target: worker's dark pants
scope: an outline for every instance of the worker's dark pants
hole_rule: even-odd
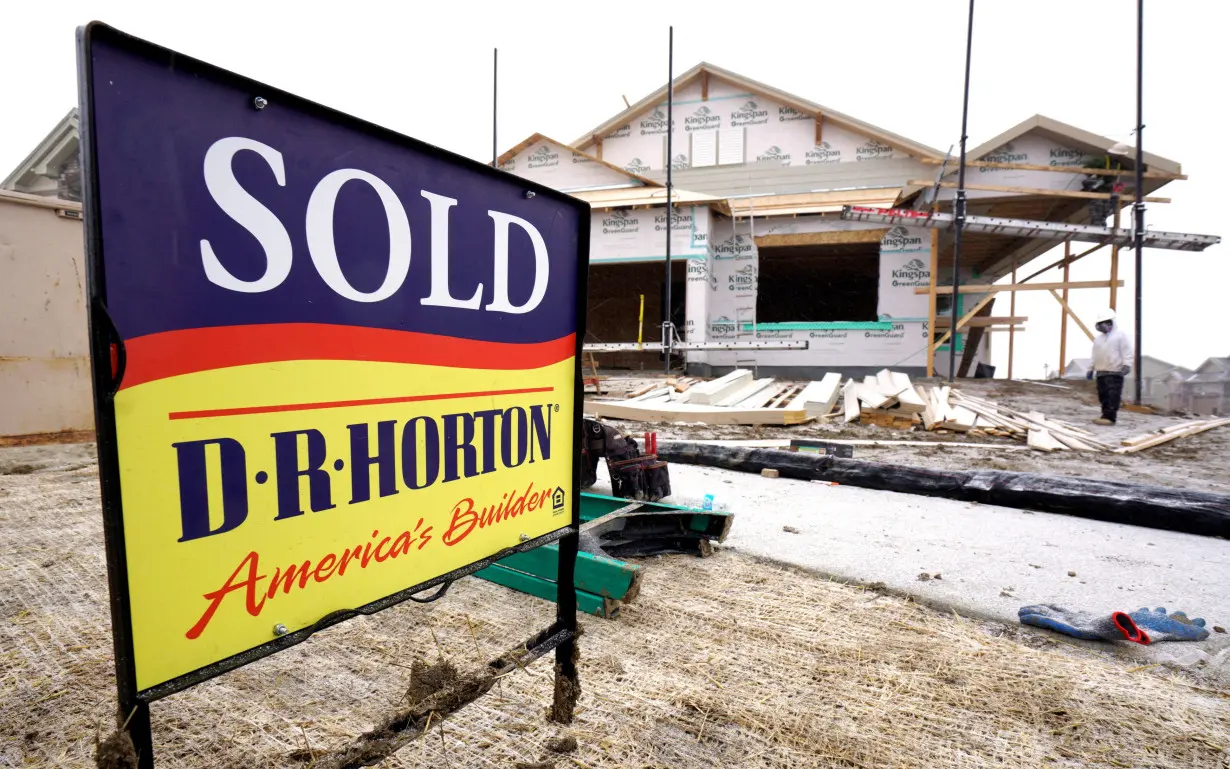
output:
[[[1096,377],[1097,389],[1102,409],[1102,417],[1112,422],[1116,421],[1120,407],[1125,378],[1122,374],[1105,374],[1099,373]]]

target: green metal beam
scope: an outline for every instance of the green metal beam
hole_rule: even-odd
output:
[[[495,564],[475,573],[476,577],[554,602],[558,596],[558,583]],[[605,618],[615,618],[619,612],[619,602],[614,600],[580,590],[576,590],[579,611]]]
[[[584,552],[579,552],[575,572],[575,586],[578,590],[619,600],[630,600],[639,592],[642,566]],[[553,582],[558,582],[559,545],[549,544],[532,550],[512,555],[499,561],[498,565],[535,576]]]

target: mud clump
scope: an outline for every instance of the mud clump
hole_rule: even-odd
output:
[[[579,747],[576,738],[570,735],[560,737],[549,740],[546,745],[547,749],[553,753],[564,754],[575,752]]]
[[[455,686],[460,676],[455,666],[447,660],[440,660],[434,664],[430,664],[421,659],[417,659],[412,663],[410,681],[406,694],[406,698],[411,705],[415,705],[447,688]]]
[[[128,731],[120,729],[113,733],[104,740],[100,741],[96,738],[95,764],[98,769],[135,769],[138,765],[138,755]]]

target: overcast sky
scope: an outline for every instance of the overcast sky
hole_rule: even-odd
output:
[[[7,175],[76,102],[74,28],[92,19],[484,162],[491,157],[491,48],[500,48],[500,151],[537,131],[567,143],[623,108],[622,94],[633,103],[667,81],[667,25],[674,24],[676,73],[705,60],[943,150],[959,140],[966,4],[960,0],[841,2],[696,3],[631,1],[599,3],[349,2],[320,4],[218,0],[185,4],[138,1],[28,3],[0,1],[0,177]],[[1129,140],[1135,125],[1135,3],[1130,0],[980,0],[976,9],[969,131],[971,148],[1037,112],[1115,139]],[[1230,167],[1215,120],[1225,118],[1227,4],[1215,0],[1146,2],[1144,149],[1180,162],[1191,181],[1170,183],[1158,193],[1174,202],[1149,206],[1149,228],[1227,236],[1217,178],[1227,178]],[[1230,276],[1227,246],[1221,244],[1201,254],[1145,250],[1144,352],[1192,368],[1210,355],[1230,355],[1230,324],[1223,304]],[[1019,294],[1016,314],[1029,316],[1028,331],[1018,337],[1015,375],[1039,377],[1058,362],[1059,305],[1044,291]],[[1125,328],[1132,330],[1133,256],[1124,252],[1120,312]],[[1087,320],[1108,301],[1106,290],[1073,291],[1072,307]],[[1096,255],[1073,267],[1073,280],[1107,279],[1109,255]],[[1088,356],[1088,343],[1074,324],[1069,331],[1068,358]],[[997,337],[996,363],[1006,368],[1006,336]],[[1008,315],[1006,294],[994,314]]]

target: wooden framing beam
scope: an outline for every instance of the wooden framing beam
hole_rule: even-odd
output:
[[[593,137],[594,143],[594,155],[598,160],[602,160],[603,156],[603,138],[596,135]]]
[[[936,327],[936,293],[939,259],[939,230],[931,229],[931,240],[930,249],[931,257],[930,264],[928,314],[928,331],[933,339]],[[928,345],[927,352],[927,377],[934,377],[934,357],[936,346]]]
[[[1134,176],[1135,170],[1087,168],[1074,166],[1054,166],[1031,164],[1007,163],[984,161],[967,161],[965,166],[1012,170],[1054,172],[1074,174],[1112,176]],[[1176,174],[1160,171],[1146,170],[1142,173],[1144,178],[1169,180],[1188,180],[1187,176],[1183,174]],[[919,158],[920,162],[930,165],[940,165],[944,162],[939,159],[927,158]]]
[[[1023,283],[1027,282],[1051,269],[1071,264],[1097,251],[1105,246],[1105,244],[1098,244],[1074,256],[1067,256],[1033,273],[1021,281]]]
[[[1067,328],[1069,289],[1067,285],[1070,281],[1071,249],[1071,241],[1065,241],[1064,248],[1063,282],[1065,285],[1062,298],[1052,290],[1050,293],[1058,299],[1061,305],[1059,357],[1059,363],[1058,370],[1062,373],[1066,364]]]
[[[980,327],[1006,326],[1019,325],[1024,323],[1029,320],[1028,316],[985,316],[971,319],[965,326],[969,328]],[[951,325],[951,319],[946,317],[937,317],[935,323],[935,328],[946,328]]]
[[[815,145],[819,146],[822,142],[823,132],[823,116],[821,113],[817,113],[815,117]]]
[[[1124,194],[1114,195],[1110,193],[1100,193],[1066,190],[1054,190],[1039,188],[970,184],[966,183],[965,189],[971,190],[1017,194],[1106,200],[1114,198],[1124,199]],[[906,183],[911,186],[930,187],[935,185],[935,181],[912,180]],[[1145,197],[1143,201],[1154,203],[1171,203],[1171,198],[1155,197]],[[938,186],[944,188],[956,188],[960,185],[955,182],[940,182]]]
[[[995,299],[996,294],[993,290],[990,294],[982,299],[969,311],[958,320],[957,326],[956,330],[959,332],[982,308]],[[935,341],[931,347],[932,353],[945,343],[951,335],[951,329],[945,331],[939,340]],[[955,344],[949,354],[956,355]],[[963,294],[965,286],[961,286],[962,292]],[[951,293],[951,287],[948,287],[949,293]]]
[[[1117,243],[1111,250],[1110,273],[1109,277],[1111,282],[1109,298],[1109,306],[1112,311],[1117,310],[1117,290],[1119,253],[1120,247]],[[1120,226],[1120,209],[1116,208],[1114,215],[1113,225],[1117,230]]]
[[[709,72],[706,70],[701,70],[701,93],[702,101],[708,101],[709,81]]]
[[[887,232],[888,228],[869,230],[829,231],[819,232],[766,235],[754,237],[754,242],[759,248],[781,246],[868,244],[879,244]]]
[[[1112,281],[1073,281],[1069,282],[1040,283],[1034,284],[1026,283],[999,285],[959,285],[959,294],[1009,291],[1056,290],[1067,288],[1073,289],[1094,288],[1109,288]],[[936,294],[952,294],[952,286],[937,286],[935,290]],[[930,289],[920,287],[915,289],[914,293],[919,295],[928,293]],[[1120,280],[1116,282],[1119,288],[1124,285],[1124,281]]]
[[[1013,380],[1014,347],[1016,329],[1013,325],[1008,328],[1009,335],[1008,350],[1008,362],[1007,379]],[[1012,261],[1011,281],[1013,285],[1017,283],[1017,260],[1014,254]],[[1015,316],[1016,306],[1016,292],[1010,292],[1010,307],[1009,312],[1010,316]]]
[[[1088,328],[1071,309],[1066,300],[1055,291],[1051,289],[1050,293],[1062,306],[1064,316],[1072,318],[1092,343],[1094,336]]]

